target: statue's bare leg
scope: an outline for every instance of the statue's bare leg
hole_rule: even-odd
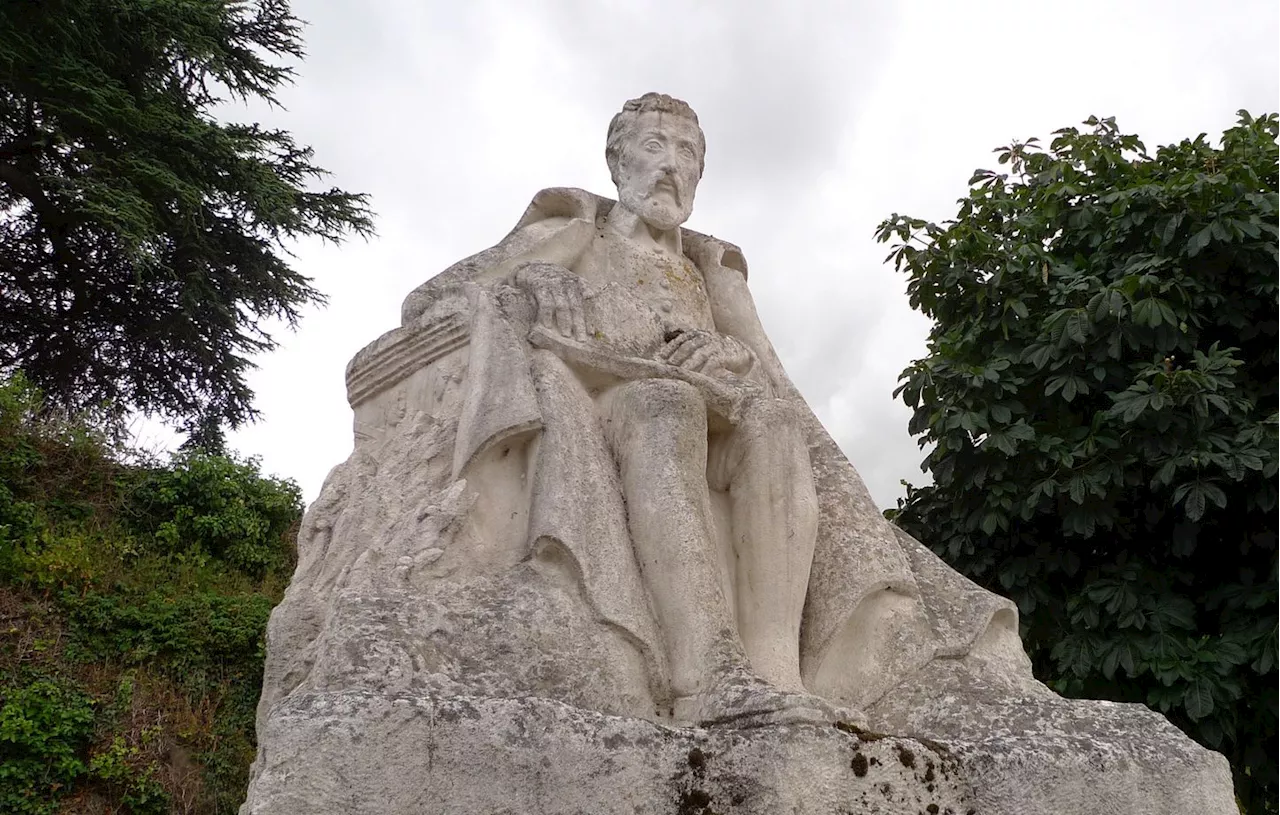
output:
[[[742,661],[729,608],[718,578],[710,502],[706,481],[707,429],[705,403],[695,387],[675,380],[641,380],[620,385],[607,394],[602,403],[606,433],[619,464],[630,529],[640,566],[667,644],[672,690],[676,697],[695,695],[709,686],[727,662]]]
[[[735,588],[738,627],[751,667],[764,679],[785,690],[802,691],[799,656],[800,627],[817,535],[818,507],[807,445],[793,406],[781,400],[763,399],[750,406],[742,423],[735,429],[724,450],[731,509],[732,536],[736,558]]]
[[[675,717],[680,720],[746,726],[786,722],[828,722],[851,715],[801,690],[798,674],[798,623],[804,590],[777,587],[752,614],[752,635],[762,658],[787,685],[780,688],[751,669],[720,583],[707,476],[707,412],[699,391],[686,383],[668,380],[642,380],[615,387],[602,400],[606,433],[619,465],[627,505],[628,523],[637,555],[667,647]],[[757,480],[741,473],[769,457],[781,455],[770,443],[744,443],[741,460],[734,469],[743,505],[734,511],[749,523],[758,519],[744,504],[749,492],[762,490],[770,473],[762,472]],[[755,558],[748,567],[753,581],[767,580],[777,554]],[[776,648],[765,638],[788,635],[793,642]],[[776,494],[783,503],[790,499],[791,491]],[[798,580],[801,567],[797,562],[790,577]]]

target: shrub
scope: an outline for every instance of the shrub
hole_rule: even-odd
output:
[[[261,475],[257,462],[186,450],[164,464],[140,460],[87,425],[46,412],[39,393],[18,376],[0,382],[0,611],[7,623],[0,633],[0,814],[47,815],[83,808],[140,815],[177,811],[232,815],[242,801],[255,748],[254,714],[261,687],[266,622],[293,564],[292,538],[302,507],[297,485]]]
[[[45,815],[56,811],[58,798],[88,769],[82,757],[93,733],[94,711],[91,698],[72,683],[47,679],[38,679],[26,685],[5,690],[0,705],[0,811],[17,815]]]
[[[130,491],[126,513],[131,525],[139,532],[153,536],[157,552],[195,558],[216,557],[246,574],[259,577],[273,569],[283,569],[292,564],[293,546],[289,533],[302,512],[301,490],[291,481],[261,476],[257,460],[240,461],[193,450],[177,455],[169,466],[151,468]]]
[[[7,381],[0,381],[0,558],[4,558],[4,552],[33,540],[37,533],[35,505],[23,498],[28,489],[32,471],[40,461],[40,455],[29,434],[22,432],[38,408],[39,394],[19,375]]]
[[[142,593],[118,589],[111,592],[88,591],[83,596],[65,592],[61,602],[66,611],[73,642],[70,655],[80,660],[117,660],[127,664],[160,663],[171,675],[193,681],[210,674],[239,673],[258,678],[263,660],[263,637],[273,601],[259,594],[227,595],[202,590],[183,595],[161,590]]]

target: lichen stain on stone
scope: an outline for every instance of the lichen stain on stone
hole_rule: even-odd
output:
[[[706,756],[700,748],[694,747],[689,752],[687,758],[688,764],[696,776],[700,777],[704,774],[706,762]]]
[[[835,723],[835,727],[842,732],[856,736],[861,742],[868,743],[873,743],[891,737],[890,734],[877,732],[865,729],[851,723],[842,720]]]
[[[704,790],[694,789],[681,794],[677,815],[718,815],[710,807],[712,796]]]
[[[928,738],[915,738],[918,742],[928,749],[942,757],[948,757],[952,754],[950,749],[943,744]]]
[[[627,742],[626,738],[618,734],[610,734],[604,737],[603,742],[604,747],[609,750],[616,750],[625,745]]]
[[[699,746],[693,746],[688,751],[685,757],[687,768],[681,768],[672,779],[677,788],[681,790],[678,794],[676,815],[720,815],[711,808],[713,795],[704,788],[709,757]]]
[[[855,775],[860,778],[865,777],[869,768],[869,763],[867,759],[861,752],[855,754],[851,762],[851,767]]]
[[[900,746],[897,749],[898,757],[903,766],[910,768],[914,768],[915,764],[915,754],[910,750],[904,747]]]

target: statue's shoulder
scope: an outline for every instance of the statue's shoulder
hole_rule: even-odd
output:
[[[407,296],[402,305],[402,325],[412,324],[436,301],[462,284],[480,279],[489,271],[511,259],[529,252],[544,243],[558,237],[575,242],[575,238],[586,239],[594,229],[594,225],[612,206],[614,202],[581,189],[567,187],[546,188],[535,194],[523,214],[509,233],[496,244],[457,262],[420,285]]]
[[[526,252],[532,247],[565,231],[569,227],[583,240],[616,204],[611,200],[579,188],[556,187],[541,190],[536,194],[511,231],[495,246],[483,253],[488,260],[495,256],[508,257]]]
[[[748,275],[748,268],[745,256],[738,246],[725,240],[688,229],[682,229],[682,243],[685,253],[706,276],[711,270],[728,269],[738,272],[745,280]]]
[[[552,187],[537,192],[511,231],[497,244],[452,265],[411,292],[402,305],[402,324],[411,324],[443,293],[458,284],[479,279],[489,270],[500,268],[503,263],[535,251],[541,246],[565,244],[557,247],[560,254],[571,254],[589,241],[598,226],[617,202],[582,189],[570,187]],[[747,278],[747,264],[741,249],[730,242],[682,227],[682,242],[685,253],[705,276],[728,268]]]
[[[616,202],[582,189],[567,187],[555,187],[541,190],[534,197],[508,238],[529,226],[549,222],[579,220],[594,222],[606,215]]]
[[[531,227],[541,227],[540,232],[549,233],[572,221],[600,222],[616,204],[616,201],[578,188],[559,187],[545,189],[537,193],[508,239]],[[746,278],[748,273],[746,260],[741,248],[731,242],[686,228],[681,228],[682,238],[685,253],[704,273],[710,268],[726,268],[736,271]]]

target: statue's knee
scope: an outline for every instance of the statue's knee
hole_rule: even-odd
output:
[[[734,433],[722,465],[729,481],[735,480],[743,475],[743,468],[762,468],[769,472],[778,472],[780,467],[799,466],[791,477],[796,479],[796,487],[802,486],[801,481],[811,483],[806,427],[799,408],[791,400],[775,399],[761,399],[749,405]]]
[[[753,400],[744,413],[741,425],[747,432],[760,431],[773,436],[802,433],[803,427],[799,408],[790,400],[775,398]]]
[[[664,419],[705,421],[705,406],[701,395],[695,386],[682,381],[663,379],[646,379],[628,383],[619,387],[614,395],[615,417],[632,420],[649,421]]]

